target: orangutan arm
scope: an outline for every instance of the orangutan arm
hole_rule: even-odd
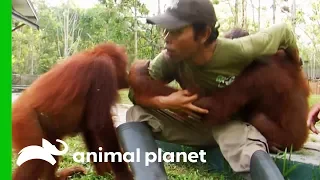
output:
[[[134,97],[131,97],[135,103],[143,106],[160,109],[167,109],[176,110],[180,111],[180,110],[188,112],[192,111],[200,113],[206,113],[209,112],[205,109],[200,108],[193,105],[192,102],[196,100],[198,96],[189,92],[186,90],[178,90],[170,87],[166,85],[166,83],[160,80],[153,80],[149,74],[148,68],[149,66],[149,61],[138,61],[134,63],[130,70],[129,77],[129,83],[132,89],[130,93]]]
[[[136,104],[137,104],[149,107],[158,108],[164,108],[165,106],[164,101],[164,97],[168,96],[172,93],[177,91],[177,90],[166,85],[166,82],[164,82],[160,80],[155,80],[150,77],[148,70],[148,68],[150,61],[145,61],[139,60],[141,61],[136,61],[131,67],[130,69],[128,81],[131,88],[130,90],[132,94],[132,98]]]
[[[251,102],[257,97],[258,97],[269,88],[268,86],[274,82],[265,82],[272,80],[272,78],[265,78],[265,81],[261,80],[256,77],[263,77],[262,75],[266,70],[260,72],[258,71],[244,72],[236,78],[234,82],[227,87],[216,90],[209,96],[203,97],[194,102],[193,104],[199,107],[210,110],[208,114],[202,117],[203,120],[208,122],[213,125],[222,124],[226,123],[231,118],[233,114],[237,113],[246,105]]]

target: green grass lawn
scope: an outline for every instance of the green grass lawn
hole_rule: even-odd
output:
[[[204,180],[213,180],[220,179],[218,180],[229,179],[234,179],[232,180],[242,179],[242,178],[230,172],[225,172],[227,173],[220,174],[209,172],[207,167],[201,164],[185,163],[165,163],[165,167],[168,175],[170,179],[179,180],[195,180],[199,179]],[[80,136],[69,138],[64,139],[69,146],[69,152],[61,158],[60,164],[60,168],[69,167],[75,165],[80,165],[74,162],[71,155],[75,152],[86,152],[86,150],[82,140]],[[113,179],[113,175],[107,175],[103,177],[101,176],[97,176],[93,170],[93,166],[89,163],[81,164],[86,168],[88,172],[86,176],[75,175],[69,179],[76,180],[92,180]],[[124,90],[120,92],[120,103],[131,104],[127,97],[128,91]],[[315,95],[310,98],[310,106],[317,102],[320,102],[320,96]],[[12,162],[13,167],[15,167],[15,157],[13,157]]]
[[[236,180],[240,180],[243,178],[231,173],[227,173],[221,174],[208,172],[208,168],[200,164],[186,163],[164,163],[166,171],[170,179],[177,180],[220,180],[233,178],[231,179]],[[87,170],[87,174],[85,175],[76,174],[69,179],[73,180],[111,180],[115,177],[110,174],[103,176],[97,176],[95,173],[91,164],[86,162],[82,164],[78,163],[73,160],[72,155],[76,152],[86,152],[85,144],[84,146],[81,136],[74,137],[65,138],[65,142],[69,145],[69,152],[60,158],[59,169],[76,165],[80,165],[84,166]],[[13,157],[12,162],[12,167],[15,167],[16,157]]]
[[[118,103],[127,104],[132,104],[128,97],[128,91],[126,88],[125,90],[121,90],[119,91],[120,97],[120,102]]]
[[[312,95],[309,100],[310,107],[311,106],[315,104],[315,103],[319,103],[320,101],[320,95]]]
[[[198,164],[186,163],[165,163],[165,168],[168,175],[170,179],[181,180],[194,180],[198,179],[209,180],[222,179],[226,177],[222,175],[215,173],[209,173],[206,168]],[[77,136],[78,137],[70,138],[66,139],[66,142],[69,146],[70,150],[67,155],[64,155],[60,166],[61,168],[65,167],[69,167],[76,164],[73,160],[71,156],[75,151],[85,152],[85,148],[83,143],[81,137]],[[103,177],[95,175],[95,172],[93,171],[93,167],[90,163],[86,163],[82,165],[85,166],[89,173],[85,176],[80,175],[76,175],[71,178],[73,180],[90,180],[109,179],[113,179],[113,175],[107,175]],[[226,176],[232,176],[236,177],[235,175],[229,174]],[[239,179],[241,178],[236,178]]]

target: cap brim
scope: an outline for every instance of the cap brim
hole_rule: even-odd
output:
[[[156,16],[145,18],[147,19],[147,23],[152,24],[153,24],[162,28],[167,29],[177,29],[181,28],[190,24],[189,22],[181,20],[175,17],[169,13],[164,13]]]

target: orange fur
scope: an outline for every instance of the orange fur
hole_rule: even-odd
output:
[[[117,89],[128,88],[126,71],[127,61],[127,57],[124,49],[112,43],[106,43],[98,45],[92,49],[78,53],[68,58],[61,63],[56,65],[50,70],[37,79],[29,88],[25,90],[13,104],[12,113],[12,137],[13,147],[16,153],[26,146],[35,145],[41,146],[41,140],[43,137],[59,148],[59,144],[54,140],[80,133],[83,135],[88,151],[93,152],[99,152],[98,148],[102,147],[104,152],[119,152],[121,151],[113,124],[111,113],[111,107],[116,102],[118,95]],[[58,165],[52,166],[44,161],[36,160],[32,160],[25,163],[14,171],[13,180],[36,180],[41,177],[45,179],[65,179],[70,175],[78,171],[83,173],[83,168],[68,168],[55,175]],[[133,179],[126,162],[115,162],[110,165],[117,179]],[[97,174],[102,175],[110,170],[107,163],[94,163]]]
[[[293,150],[297,150],[302,147],[308,136],[308,130],[306,122],[309,109],[308,104],[309,88],[301,70],[296,64],[293,64],[283,51],[278,51],[278,53],[266,59],[266,62],[254,62],[250,65],[237,77],[233,83],[226,87],[216,90],[208,97],[204,97],[194,103],[194,104],[209,110],[209,114],[203,116],[203,120],[213,125],[223,124],[228,121],[233,114],[237,113],[254,126],[265,136],[268,141],[269,145],[282,150],[293,147]]]
[[[209,110],[209,114],[201,117],[203,121],[207,122],[211,125],[225,124],[233,114],[238,113],[247,120],[254,126],[267,138],[269,145],[280,149],[289,148],[293,145],[293,150],[297,150],[302,147],[308,136],[308,130],[306,122],[307,116],[309,110],[308,105],[309,88],[299,64],[291,59],[283,50],[279,50],[275,55],[263,58],[263,60],[256,60],[243,71],[235,80],[232,84],[224,88],[213,90],[212,94],[208,96],[201,95],[201,98],[194,102],[195,105]],[[166,86],[164,82],[151,79],[148,73],[148,61],[138,61],[132,65],[129,75],[129,83],[133,90],[136,103],[143,105],[148,105],[148,99],[152,97],[161,95],[166,96],[178,90]],[[197,87],[185,87],[185,88],[197,94]],[[247,33],[237,33],[241,37]],[[176,79],[183,78],[177,76]]]

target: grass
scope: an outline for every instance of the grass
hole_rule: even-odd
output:
[[[320,103],[320,95],[313,95],[309,98],[309,102],[310,106],[314,105],[316,103]]]
[[[120,97],[120,102],[118,103],[125,104],[131,104],[133,103],[129,100],[128,95],[128,91],[126,88],[125,90],[121,90],[119,91]]]
[[[217,173],[212,173],[208,172],[208,168],[200,164],[186,163],[164,163],[166,171],[168,175],[169,179],[176,180],[218,180],[227,179],[231,177],[235,180],[239,180],[242,178],[232,173],[226,175]],[[59,163],[59,169],[73,166],[80,165],[84,166],[87,170],[87,174],[85,175],[76,174],[69,179],[73,180],[111,180],[115,177],[110,174],[103,176],[97,176],[94,171],[92,166],[89,162],[79,163],[74,161],[72,155],[76,152],[86,152],[86,149],[83,143],[81,136],[77,136],[73,137],[69,137],[64,140],[68,145],[69,149],[68,153],[62,156]],[[15,167],[16,157],[12,158],[12,167]]]
[[[229,171],[224,173],[218,173],[210,172],[206,166],[202,164],[192,163],[164,163],[166,171],[170,179],[177,180],[219,180],[230,179],[237,180],[244,179],[237,175],[236,175]],[[74,161],[71,155],[75,152],[86,152],[86,150],[82,140],[80,136],[73,137],[65,138],[65,142],[69,145],[69,152],[61,158],[60,163],[60,168],[69,167],[80,164]],[[77,175],[77,174],[69,179],[76,180],[103,180],[101,179],[107,180],[115,178],[111,174],[103,176],[104,177],[95,175],[92,164],[86,162],[82,164],[87,170],[87,175],[83,176],[84,175]],[[128,97],[128,91],[123,89],[120,93],[120,103],[129,104],[133,104],[129,101]],[[320,101],[320,95],[313,95],[309,100],[310,106]],[[12,167],[15,167],[16,157],[13,157],[12,162]],[[292,169],[283,168],[287,171],[282,173],[287,175]]]

